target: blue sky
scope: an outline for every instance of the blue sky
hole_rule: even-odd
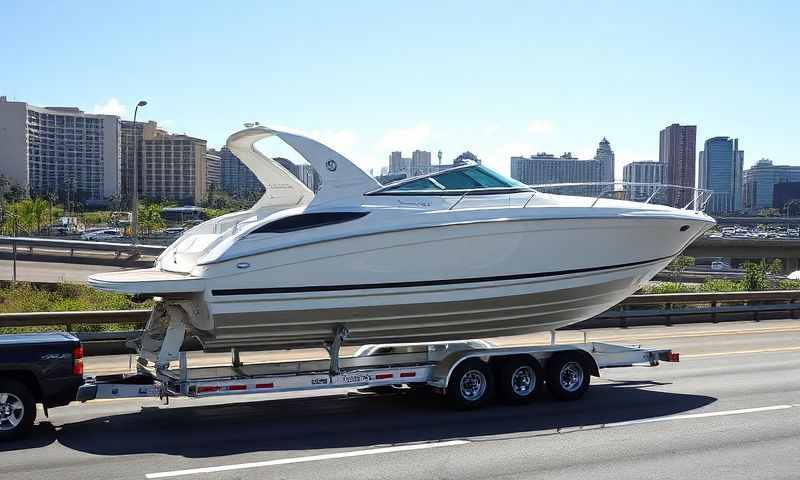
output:
[[[218,146],[244,122],[256,120],[268,126],[285,126],[313,134],[368,169],[385,165],[391,149],[443,151],[446,162],[468,148],[493,167],[507,174],[510,155],[570,151],[583,157],[592,156],[599,140],[606,135],[616,152],[619,178],[623,162],[658,158],[658,130],[671,123],[698,124],[698,151],[708,136],[738,136],[747,167],[763,156],[782,164],[800,164],[796,138],[800,108],[800,35],[796,26],[799,2],[532,2],[413,2],[177,2],[21,2],[3,2],[0,36],[0,95],[38,105],[76,105],[88,111],[116,112],[127,118],[139,97],[150,101],[138,118],[155,120],[170,130],[207,138],[210,146]],[[276,155],[285,151],[271,142],[262,148]]]

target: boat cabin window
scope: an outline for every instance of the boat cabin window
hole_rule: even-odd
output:
[[[485,189],[489,193],[495,193],[494,190],[511,191],[523,190],[528,192],[531,188],[520,182],[503,176],[481,165],[474,164],[461,167],[457,167],[422,177],[416,177],[391,184],[370,194],[418,194],[423,195],[430,194],[439,195],[451,193],[460,194],[464,192]]]
[[[305,213],[282,218],[268,223],[251,232],[253,233],[283,233],[341,223],[357,219],[362,217],[368,214],[368,212],[320,212],[316,213]]]

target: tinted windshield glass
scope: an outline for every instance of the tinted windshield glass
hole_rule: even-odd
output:
[[[397,186],[394,190],[442,190],[427,178],[422,178],[408,182],[407,182]]]
[[[422,178],[413,179],[388,187],[383,191],[440,191],[486,189],[529,188],[524,184],[496,173],[480,165],[472,165],[464,168],[455,169],[435,174]]]

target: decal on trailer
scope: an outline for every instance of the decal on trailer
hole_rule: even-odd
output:
[[[356,374],[352,375],[342,375],[342,382],[347,384],[362,383],[368,382],[370,379],[369,375],[363,374]]]

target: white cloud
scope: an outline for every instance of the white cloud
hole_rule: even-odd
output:
[[[360,141],[358,134],[354,130],[344,129],[343,130],[331,131],[330,132],[316,131],[312,131],[310,137],[317,140],[335,150],[345,156],[347,156],[347,152],[352,152],[356,148]]]
[[[528,125],[527,129],[529,133],[537,135],[547,135],[551,134],[554,130],[554,125],[551,121],[547,120],[532,120]]]
[[[510,158],[513,156],[529,156],[533,154],[537,151],[535,146],[531,143],[515,142],[511,142],[500,145],[493,149],[489,157],[481,157],[484,162],[488,167],[506,175],[510,175]]]
[[[93,109],[93,113],[98,114],[116,115],[122,117],[124,117],[127,113],[127,106],[121,103],[116,97],[112,97],[103,104],[95,104]]]
[[[398,150],[405,151],[420,149],[426,146],[431,136],[431,128],[429,124],[425,123],[421,123],[412,127],[387,130],[380,138],[376,145],[377,149],[384,152],[388,156],[389,152]]]

